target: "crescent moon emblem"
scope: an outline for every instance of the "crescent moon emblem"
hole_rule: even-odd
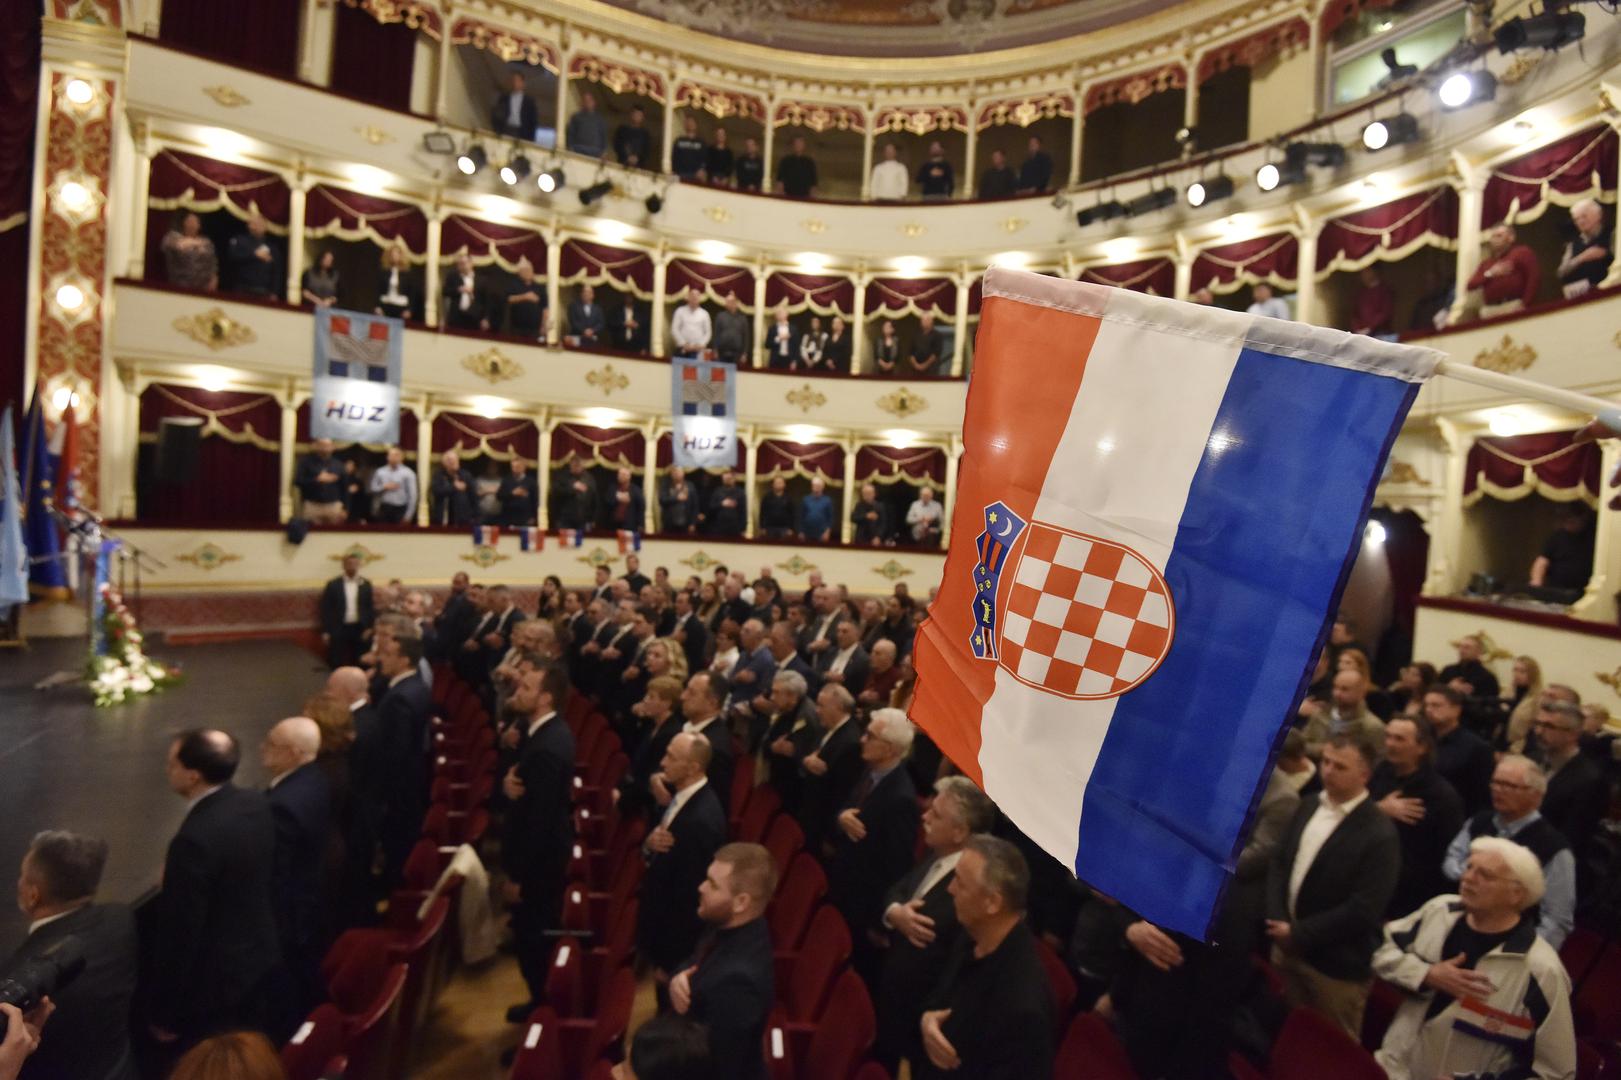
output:
[[[1013,523],[1010,517],[1004,521],[1004,528],[995,536],[999,539],[1005,539],[1011,532]]]

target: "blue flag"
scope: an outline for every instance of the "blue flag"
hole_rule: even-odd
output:
[[[13,408],[8,404],[0,418],[0,614],[5,614],[15,605],[26,603],[28,599],[28,557],[21,526],[20,489],[16,465]]]
[[[22,435],[22,461],[21,474],[24,540],[30,560],[29,584],[32,595],[39,598],[66,599],[70,596],[57,526],[46,506],[46,501],[52,498],[56,465],[50,454],[43,410],[42,388],[36,387]]]

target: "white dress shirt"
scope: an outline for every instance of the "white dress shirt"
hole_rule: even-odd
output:
[[[842,673],[859,644],[858,642],[839,651],[833,658],[829,665],[829,673]]]
[[[844,726],[849,722],[849,717],[846,717],[836,726],[824,734],[818,743],[817,749],[817,753],[826,746],[827,742]]]
[[[707,347],[712,337],[712,326],[709,314],[702,306],[694,308],[686,303],[676,309],[671,324],[671,336],[674,347],[682,351],[695,351]]]
[[[345,624],[359,623],[358,598],[359,578],[345,576],[342,580],[345,607],[343,620]]]
[[[897,160],[879,162],[873,167],[871,175],[871,198],[881,200],[901,200],[907,196],[910,186],[910,174],[906,166]]]
[[[460,275],[458,303],[459,310],[464,311],[469,310],[475,284],[474,275],[470,272]],[[518,122],[515,118],[511,123],[515,124]]]
[[[87,900],[61,912],[31,922],[27,932],[30,936],[38,930],[51,923],[66,917],[88,905],[92,902]]]
[[[667,828],[685,805],[707,782],[707,778],[701,775],[696,782],[674,793],[659,822],[659,826]]]
[[[397,268],[391,268],[389,272],[388,288],[380,298],[380,303],[388,304],[392,306],[403,306],[409,301],[400,290],[400,277],[401,271]]]
[[[1299,889],[1323,845],[1344,820],[1369,796],[1365,788],[1362,793],[1342,804],[1335,803],[1324,793],[1316,810],[1302,832],[1290,875],[1288,894],[1289,910],[1292,918]]]
[[[526,736],[531,737],[558,714],[554,711],[543,714],[533,719],[530,723],[527,730]]]

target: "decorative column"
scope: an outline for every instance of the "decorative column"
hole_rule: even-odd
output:
[[[440,120],[446,116],[448,103],[448,89],[452,59],[452,52],[449,11],[447,6],[447,17],[444,21],[438,45],[435,71],[433,115]]]
[[[858,271],[854,281],[852,323],[850,375],[857,376],[861,374],[865,349],[866,326],[865,295],[871,276],[867,271],[865,259],[858,264]]]
[[[963,445],[958,435],[952,435],[947,450],[945,479],[941,499],[944,506],[944,512],[942,516],[941,549],[949,548],[951,540],[951,519],[954,514],[960,456],[963,451]]]
[[[424,293],[424,314],[426,323],[431,327],[439,326],[441,295],[441,257],[442,227],[445,213],[437,191],[427,214],[426,229],[426,255]]]
[[[298,64],[299,80],[313,85],[324,87],[330,84],[333,45],[336,23],[335,5],[327,0],[302,0]]]
[[[841,510],[840,541],[847,545],[853,541],[853,525],[849,517],[859,496],[856,486],[856,441],[854,437],[846,437],[842,442],[845,454],[844,461],[844,488],[845,494]]]
[[[756,488],[758,448],[759,440],[756,429],[751,426],[743,435],[745,443],[745,477],[744,486],[746,505],[746,525],[745,536],[751,540],[756,536],[756,508],[758,500]]]
[[[667,247],[662,240],[654,254],[653,295],[651,309],[650,347],[653,357],[663,357],[667,355],[665,336],[667,329],[665,324],[667,272],[670,255]]]
[[[956,287],[956,307],[954,318],[953,352],[951,362],[951,374],[953,378],[961,377],[965,361],[968,330],[970,288],[973,276],[966,263],[961,263],[953,277]]]
[[[537,525],[543,531],[549,528],[549,492],[552,480],[551,455],[554,422],[549,405],[543,409],[538,421],[539,431],[536,471],[537,477]]]
[[[135,152],[132,170],[131,188],[128,200],[125,206],[130,225],[130,249],[126,264],[127,276],[138,281],[144,278],[144,257],[148,237],[147,225],[151,167],[151,154],[146,121],[138,121],[131,124],[131,134]]]
[[[553,227],[546,234],[546,284],[548,317],[544,329],[546,344],[558,345],[560,320],[556,315],[559,309],[561,300],[561,249],[564,238],[559,230]]]
[[[765,339],[767,327],[766,306],[768,269],[762,255],[751,269],[753,278],[753,351],[750,360],[751,367],[764,368],[768,350]]]
[[[432,451],[431,424],[434,413],[428,396],[424,396],[405,405],[416,418],[417,427],[416,471],[418,482],[418,503],[415,509],[414,517],[419,526],[429,525],[431,508],[429,496],[432,480],[432,467],[434,456]]]
[[[655,419],[651,419],[643,426],[644,442],[644,476],[643,480],[644,512],[643,533],[648,534],[655,533],[659,527],[656,517],[657,503],[657,451],[659,432],[659,422]]]
[[[977,103],[971,100],[966,104],[968,125],[965,135],[966,148],[965,153],[964,172],[958,198],[966,199],[974,196],[976,180],[977,146],[977,139],[979,132],[976,113]]]
[[[1177,231],[1174,235],[1175,252],[1174,259],[1174,283],[1173,294],[1176,299],[1187,300],[1191,292],[1191,273],[1195,254],[1183,233]]]
[[[566,127],[570,112],[570,104],[568,98],[568,86],[570,79],[568,73],[571,63],[571,51],[566,46],[560,50],[559,72],[555,116],[556,133],[555,146],[559,149],[566,149]]]
[[[667,175],[673,172],[673,144],[675,140],[675,127],[678,120],[677,110],[673,107],[668,105],[664,109],[664,120],[661,133],[661,172]],[[668,84],[671,88],[673,98],[673,82]]]
[[[132,389],[137,382],[133,367],[120,364],[102,384],[100,407],[104,449],[102,461],[101,494],[100,504],[105,517],[134,518],[136,463],[139,447],[139,401]]]
[[[1316,272],[1317,244],[1322,222],[1316,219],[1297,202],[1295,212],[1298,225],[1297,289],[1296,294],[1295,317],[1296,321],[1309,324],[1317,322],[1316,303]]]
[[[863,134],[863,158],[861,178],[860,197],[863,201],[871,199],[870,181],[874,158],[875,135],[873,122],[874,110],[871,100],[864,105],[865,119]]]
[[[300,167],[289,183],[289,210],[286,270],[286,301],[296,306],[302,303],[301,277],[305,260],[305,230],[307,193],[310,183],[304,174],[301,161]],[[146,215],[141,215],[143,222]]]
[[[1197,65],[1191,62],[1184,64],[1186,76],[1186,90],[1184,100],[1184,126],[1191,128],[1196,127],[1198,118],[1199,88],[1197,77]]]
[[[1594,550],[1593,573],[1581,598],[1570,608],[1573,616],[1614,624],[1616,620],[1616,583],[1621,582],[1621,510],[1611,509],[1611,500],[1601,496],[1597,514]],[[1612,477],[1621,465],[1621,442],[1611,439],[1601,442],[1601,477]]]
[[[278,444],[279,460],[279,487],[278,520],[284,524],[291,519],[294,512],[293,483],[296,457],[297,411],[301,395],[296,394],[290,381],[286,388],[275,395],[281,407],[280,435]]]
[[[1451,155],[1451,167],[1456,176],[1453,182],[1459,197],[1457,255],[1455,285],[1455,297],[1448,322],[1457,320],[1464,310],[1469,281],[1479,264],[1481,254],[1482,234],[1483,196],[1488,170],[1474,166],[1461,154],[1455,151]]]
[[[1080,183],[1081,171],[1081,154],[1084,132],[1084,98],[1080,81],[1077,77],[1071,84],[1074,91],[1074,114],[1072,118],[1072,127],[1068,186],[1073,187]]]
[[[1452,594],[1459,575],[1464,519],[1463,492],[1466,470],[1466,463],[1471,437],[1453,421],[1439,416],[1434,422],[1437,434],[1445,447],[1443,485],[1440,504],[1430,524],[1429,568],[1420,594],[1428,596],[1443,596]]]
[[[763,133],[762,146],[762,163],[763,167],[762,192],[769,193],[774,190],[774,144],[776,127],[775,112],[777,101],[774,93],[767,100],[767,115]]]

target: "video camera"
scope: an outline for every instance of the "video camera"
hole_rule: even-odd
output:
[[[31,958],[0,977],[0,1003],[12,1004],[25,1013],[33,1008],[44,998],[57,995],[82,973],[87,963],[84,941],[78,936],[68,936],[44,954]],[[5,1026],[0,1024],[0,1039],[4,1038]]]

